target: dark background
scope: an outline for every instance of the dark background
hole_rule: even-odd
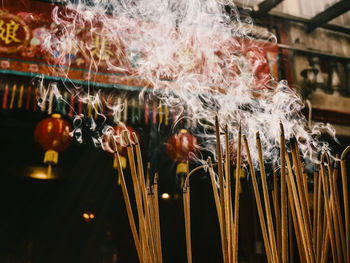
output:
[[[59,154],[59,162],[52,172],[61,179],[53,180],[39,180],[28,177],[30,167],[46,167],[42,164],[44,152],[34,140],[34,129],[37,123],[47,116],[39,112],[20,110],[0,110],[0,163],[1,167],[0,182],[0,262],[10,263],[15,262],[38,263],[73,262],[110,263],[113,254],[117,254],[118,262],[137,262],[137,257],[116,172],[113,168],[113,159],[111,155],[95,147],[90,139],[86,138],[81,145],[74,141],[68,149]],[[171,198],[167,200],[160,199],[160,214],[163,257],[163,262],[186,262],[186,250],[182,200],[175,174],[176,166],[165,154],[165,143],[174,131],[167,130],[163,131],[152,125],[145,126],[139,125],[137,131],[140,136],[144,162],[151,162],[151,175],[156,171],[160,174],[159,193],[167,192],[171,194]],[[209,177],[201,171],[193,175],[191,182],[191,221],[193,262],[222,262],[218,222]],[[265,262],[265,256],[261,254],[264,250],[250,181],[242,179],[242,191],[240,199],[239,256],[241,262]],[[350,141],[346,138],[339,138],[341,145],[331,143],[335,152],[340,152]],[[133,196],[131,179],[127,167],[125,174],[130,196]],[[82,216],[84,212],[95,214],[95,219],[90,222],[85,222]],[[196,164],[191,164],[190,168],[194,168]]]

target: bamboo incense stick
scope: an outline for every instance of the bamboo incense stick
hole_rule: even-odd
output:
[[[292,212],[295,207],[295,211],[297,216],[297,220],[299,227],[300,234],[303,245],[303,247],[305,250],[305,257],[307,262],[311,262],[310,257],[308,245],[306,237],[306,231],[304,227],[304,223],[302,218],[300,205],[299,200],[299,198],[296,187],[293,177],[293,173],[291,165],[288,154],[286,153],[285,152],[286,163],[287,161],[288,174],[287,178],[288,194],[290,198],[290,201],[293,200],[293,204],[292,202],[291,205]],[[298,226],[297,228],[295,225],[295,232],[297,233]],[[299,252],[301,257],[302,257],[302,253],[300,249]],[[299,238],[297,236],[297,242]]]
[[[288,221],[288,226],[289,236],[288,234],[289,240],[289,256],[290,262],[294,262],[294,253],[293,242],[292,227],[291,212],[290,205],[288,205],[289,211],[288,216],[289,214],[289,217],[287,221]],[[302,260],[301,262],[303,262]]]
[[[126,141],[127,145],[127,150],[129,162],[130,169],[132,177],[134,189],[135,198],[139,221],[140,229],[140,239],[145,243],[143,244],[145,253],[148,261],[153,262],[153,261],[150,254],[150,250],[147,237],[146,234],[146,230],[145,221],[143,213],[142,200],[140,190],[139,181],[137,175],[135,162],[133,148],[127,131],[123,131],[124,140]]]
[[[162,263],[162,252],[161,241],[160,224],[159,211],[158,192],[158,173],[155,173],[154,180],[153,188],[154,198],[154,209],[155,217],[156,235],[157,246],[158,256],[158,262]]]
[[[241,127],[239,127],[238,138],[237,154],[236,159],[237,157],[236,170],[235,190],[234,219],[234,229],[233,234],[234,232],[233,239],[233,262],[237,262],[238,260],[238,234],[239,214],[239,200],[240,184],[240,180],[241,150]]]
[[[189,212],[187,196],[188,187],[185,185],[184,184],[183,191],[183,199],[184,211],[185,223],[186,241],[187,260],[188,263],[192,263],[191,243],[190,230],[190,215],[187,213]]]
[[[191,232],[190,211],[190,176],[195,172],[201,169],[208,167],[208,165],[202,165],[200,166],[195,168],[190,172],[187,175],[184,182],[183,191],[183,197],[184,213],[185,223],[186,241],[187,259],[188,263],[191,263],[192,261],[191,239]]]
[[[317,253],[316,244],[317,236],[316,237],[317,223],[317,211],[318,213],[317,206],[317,198],[318,192],[317,194],[318,186],[318,171],[315,171],[314,174],[313,181],[314,181],[313,200],[313,220],[312,224],[313,230],[313,240],[314,240],[313,244],[315,253],[316,253]],[[317,254],[316,255],[316,261],[318,261],[318,259]]]
[[[274,230],[273,226],[273,222],[271,212],[270,202],[269,197],[266,179],[266,177],[263,159],[261,143],[259,133],[258,131],[256,134],[256,139],[258,151],[261,178],[263,189],[263,191],[265,206],[269,236],[270,242],[273,261],[274,262],[278,262],[277,248]]]
[[[224,161],[226,185],[225,190],[225,200],[226,218],[226,222],[228,222],[227,226],[228,240],[228,259],[230,263],[233,262],[234,249],[233,246],[233,215],[232,210],[231,189],[230,167],[229,139],[228,128],[227,124],[225,127],[225,163]]]
[[[298,248],[300,261],[301,263],[309,262],[307,255],[307,250],[306,246],[300,243],[304,243],[304,235],[301,231],[299,227],[299,221],[296,215],[293,193],[292,189],[291,188],[291,183],[289,179],[289,173],[292,172],[289,159],[288,160],[287,166],[288,168],[288,173],[286,173],[286,183],[288,191],[288,197],[289,201],[288,205],[289,209],[289,213],[290,231],[289,235],[290,239],[290,244],[293,249],[292,227],[292,223],[293,221],[294,230]],[[294,260],[294,254],[290,254],[291,261],[289,262],[294,262],[293,257]],[[285,156],[287,156],[287,153],[285,153]]]
[[[338,159],[339,157],[340,156],[336,155],[336,159],[333,172],[333,183],[335,198],[335,203],[337,214],[338,223],[340,235],[341,239],[342,251],[344,258],[345,261],[346,259],[346,243],[345,239],[344,228],[341,211],[340,206],[339,196],[337,184],[338,167],[339,163]]]
[[[273,194],[273,203],[275,215],[276,232],[277,240],[277,247],[278,257],[278,262],[281,262],[281,217],[278,199],[278,192],[277,185],[278,187],[277,178],[277,169],[275,163],[273,165],[273,183],[274,187]]]
[[[302,186],[304,190],[305,196],[305,201],[308,214],[310,221],[310,232],[311,230],[311,225],[312,227],[311,220],[310,203],[308,191],[307,173],[303,172],[305,171],[305,165],[303,162],[302,167],[302,171],[300,175],[301,175],[302,179]]]
[[[280,123],[280,149],[281,171],[281,182],[280,180],[281,188],[281,209],[282,233],[281,231],[282,239],[282,261],[283,263],[287,263],[287,253],[288,255],[287,248],[288,244],[287,239],[288,241],[287,218],[287,204],[286,193],[286,189],[285,160],[285,145],[284,128],[282,123]]]
[[[331,212],[333,216],[333,224],[335,237],[336,249],[336,253],[338,260],[338,262],[342,262],[341,242],[340,239],[339,232],[339,228],[337,216],[335,201],[335,196],[333,183],[332,172],[330,168],[330,164],[328,164],[329,180],[329,186],[331,194],[330,198],[330,202]]]
[[[327,181],[325,177],[325,170],[323,161],[322,161],[320,167],[321,165],[321,176],[323,184],[324,200],[325,200],[324,204],[324,208],[326,213],[327,222],[328,226],[327,227],[328,230],[326,233],[327,236],[327,232],[329,233],[329,235],[331,246],[332,251],[333,261],[336,262],[336,254],[335,243],[333,233],[330,226],[332,226],[332,222],[331,213],[329,205],[329,201],[328,196],[329,198],[328,190],[328,186]]]
[[[222,154],[221,149],[220,134],[220,130],[219,123],[217,115],[215,119],[216,141],[217,154],[218,162],[218,174],[219,178],[220,196],[221,213],[222,231],[222,235],[223,255],[224,263],[228,263],[228,250],[227,243],[228,243],[227,239],[226,218],[225,210],[224,189],[224,179],[222,163]]]
[[[270,245],[268,238],[267,230],[264,217],[264,213],[263,210],[260,196],[256,177],[251,157],[248,143],[247,139],[245,135],[243,135],[243,138],[247,154],[248,162],[250,169],[253,184],[253,188],[258,211],[259,219],[262,233],[263,237],[264,244],[268,262],[270,263],[274,262],[272,260],[272,255]]]
[[[125,180],[121,166],[121,164],[119,154],[114,140],[112,140],[113,142],[114,151],[114,155],[117,161],[117,167],[119,176],[121,183],[122,191],[125,204],[130,225],[135,245],[140,263],[144,262],[140,243],[133,215],[130,201],[127,188],[126,185]]]
[[[153,237],[151,233],[151,226],[150,219],[149,210],[147,206],[147,200],[145,183],[143,165],[141,153],[140,146],[138,139],[135,132],[132,133],[132,134],[135,145],[136,154],[138,167],[138,171],[139,177],[138,179],[141,187],[141,191],[143,203],[145,213],[145,222],[146,226],[145,228],[146,232],[145,233],[149,243],[151,252],[152,252],[152,258],[156,258],[156,250],[154,247],[154,242]]]
[[[350,215],[349,211],[348,190],[347,178],[346,165],[346,156],[350,149],[350,144],[343,152],[341,156],[341,172],[342,178],[344,207],[345,221],[346,244],[346,262],[349,263],[350,261]]]
[[[320,262],[321,258],[321,240],[322,234],[321,236],[322,218],[321,208],[322,206],[322,200],[321,196],[322,190],[322,183],[320,173],[318,173],[318,179],[317,202],[317,219],[316,232],[316,248],[317,258],[316,256],[317,262]]]
[[[321,263],[326,263],[328,259],[329,247],[329,240],[330,242],[329,233],[329,226],[328,221],[325,223],[326,227],[325,234],[323,244],[324,244],[323,247],[321,259]],[[333,256],[333,261],[335,257],[333,254],[332,256]],[[334,260],[333,262],[335,262]]]
[[[213,165],[211,161],[211,159],[209,156],[208,160],[209,168],[209,172],[212,186],[215,203],[217,211],[218,219],[220,227],[220,230],[222,225],[221,218],[222,220],[221,211],[221,207],[218,193],[215,178],[215,174],[213,169]]]
[[[300,198],[299,197],[301,207],[302,217],[304,220],[304,224],[306,235],[307,246],[310,256],[311,263],[315,263],[315,254],[313,250],[312,244],[311,231],[309,212],[309,211],[306,204],[306,200],[305,191],[303,191],[303,186],[300,179],[302,177],[301,170],[301,165],[298,159],[299,153],[298,154],[297,144],[295,139],[291,139],[291,149],[294,167],[295,167],[295,176],[297,184],[297,193]]]
[[[149,171],[150,167],[148,162],[147,175],[146,183],[147,199],[147,203],[149,211],[151,222],[151,231],[155,245],[154,246],[156,250],[157,258],[158,260],[159,251],[158,251],[156,227],[155,222],[156,222],[155,215],[154,201],[153,186],[151,188],[150,184]]]

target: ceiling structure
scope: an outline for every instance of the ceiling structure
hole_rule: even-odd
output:
[[[350,34],[350,1],[346,0],[313,0],[309,1],[299,0],[239,0],[234,1],[239,8],[248,9],[252,9],[252,16],[255,17],[270,16],[303,23],[307,25],[307,31],[311,32],[317,28],[321,27],[340,32]]]

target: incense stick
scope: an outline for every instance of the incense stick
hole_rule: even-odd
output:
[[[221,213],[222,231],[222,235],[223,255],[224,263],[228,262],[227,238],[226,219],[225,209],[224,190],[224,179],[222,163],[222,154],[221,149],[220,134],[220,130],[219,123],[217,115],[215,119],[216,141],[217,154],[218,164],[218,174],[219,178],[220,196]]]
[[[148,239],[146,235],[146,231],[145,220],[143,213],[143,209],[141,196],[139,182],[137,175],[135,162],[133,148],[127,131],[123,131],[124,140],[126,141],[127,145],[127,150],[129,162],[130,169],[132,177],[134,189],[135,198],[139,221],[140,229],[140,240],[142,240],[145,251],[146,257],[149,261],[153,262],[153,261],[150,254],[150,249]]]
[[[200,166],[195,168],[190,172],[188,173],[184,182],[183,191],[183,197],[184,213],[185,223],[186,241],[187,259],[188,263],[192,263],[191,238],[191,232],[190,211],[190,176],[195,172],[199,170],[207,167],[209,165],[202,165]]]
[[[335,196],[333,182],[332,176],[332,172],[330,168],[330,164],[328,164],[327,170],[328,170],[330,194],[331,194],[330,198],[330,202],[331,212],[333,216],[333,224],[335,237],[336,251],[336,255],[338,259],[338,262],[342,262],[341,243],[339,233],[339,228],[338,224],[336,208],[335,201]]]
[[[277,169],[275,163],[273,165],[273,181],[274,189],[272,194],[273,200],[273,204],[275,216],[276,232],[277,240],[277,244],[278,262],[281,262],[281,218],[278,199],[277,178]]]
[[[225,162],[224,160],[225,174],[226,183],[225,192],[225,199],[226,219],[227,217],[226,222],[228,222],[227,231],[228,229],[228,259],[230,263],[233,262],[233,257],[234,253],[233,242],[234,237],[233,234],[234,234],[232,230],[234,225],[233,224],[232,202],[231,197],[231,188],[230,167],[230,161],[229,142],[228,127],[226,123],[225,130]]]
[[[154,204],[155,220],[156,232],[156,236],[158,255],[158,262],[162,263],[162,250],[161,243],[160,224],[159,212],[158,193],[158,175],[159,174],[155,173],[154,180],[153,188],[154,196]]]
[[[343,193],[344,206],[345,222],[346,242],[346,262],[350,262],[350,234],[350,215],[349,211],[348,190],[347,180],[346,163],[346,156],[350,149],[349,145],[343,152],[341,156],[341,173],[342,177]]]
[[[317,216],[316,237],[316,244],[317,262],[320,262],[321,258],[321,236],[322,238],[321,232],[322,222],[323,224],[322,217],[321,208],[322,204],[322,200],[321,196],[322,190],[322,182],[321,177],[319,172],[318,175],[318,188],[317,192],[318,196],[317,197],[317,212],[318,212]]]
[[[295,176],[297,184],[297,193],[300,198],[302,217],[304,220],[304,224],[306,235],[307,246],[310,258],[311,263],[315,263],[315,255],[311,244],[312,240],[311,236],[309,211],[306,204],[306,200],[305,191],[303,191],[303,187],[300,178],[302,177],[301,170],[301,165],[299,160],[298,159],[299,153],[297,147],[297,143],[295,139],[291,139],[291,149],[294,167],[295,167]]]
[[[289,198],[291,199],[290,201],[293,199],[293,203],[291,203],[292,207],[291,207],[293,212],[293,208],[294,206],[297,217],[297,221],[299,226],[300,235],[303,243],[303,247],[305,250],[305,257],[307,262],[310,262],[310,255],[308,252],[308,244],[307,242],[303,219],[302,220],[301,209],[299,203],[299,198],[296,187],[295,182],[293,178],[293,173],[291,165],[288,154],[286,152],[285,155],[287,163],[288,173],[287,179],[288,193],[288,195],[291,197],[290,194],[294,198]],[[296,225],[295,227],[295,231],[297,229]],[[300,253],[301,255],[301,250]]]
[[[283,263],[287,263],[287,253],[288,255],[287,249],[288,245],[287,238],[288,240],[287,219],[287,205],[286,192],[286,188],[285,161],[285,145],[284,128],[282,123],[280,123],[280,149],[281,171],[281,182],[280,180],[281,188],[281,209],[282,233],[282,261]]]
[[[251,157],[248,143],[247,139],[245,135],[243,135],[243,138],[247,154],[248,162],[250,169],[253,184],[253,188],[255,196],[255,200],[257,205],[258,212],[260,224],[263,237],[264,244],[268,262],[272,263],[272,257],[271,250],[268,238],[266,225],[265,223],[264,214],[263,210],[260,196],[256,177]]]
[[[233,262],[237,262],[238,260],[238,234],[239,214],[239,201],[240,181],[240,177],[241,149],[241,127],[239,127],[238,138],[237,157],[236,155],[237,160],[236,167],[236,173],[235,192],[234,221],[233,248]]]
[[[340,206],[339,196],[337,184],[338,167],[339,163],[338,159],[339,157],[340,156],[336,155],[336,159],[333,172],[333,182],[335,198],[335,204],[337,213],[337,217],[340,235],[341,239],[342,251],[344,258],[345,261],[346,259],[346,244],[344,232],[344,227],[342,219],[341,211]]]
[[[336,262],[336,256],[335,258],[336,253],[335,244],[333,233],[331,229],[332,224],[332,220],[331,215],[329,209],[330,209],[329,205],[329,201],[328,197],[329,195],[328,190],[328,186],[327,181],[325,177],[325,170],[323,160],[321,162],[321,176],[323,184],[324,199],[325,201],[324,207],[325,209],[327,221],[328,226],[327,227],[328,230],[326,230],[329,234],[330,241],[332,250],[333,261]]]
[[[114,155],[117,161],[117,168],[121,183],[123,196],[126,208],[129,221],[135,245],[140,263],[144,262],[140,243],[133,215],[130,201],[127,188],[126,185],[125,180],[121,166],[121,164],[119,154],[114,140],[112,140],[113,142],[114,151]]]
[[[260,171],[264,198],[267,221],[268,230],[269,234],[271,248],[272,256],[274,262],[278,262],[277,248],[276,243],[275,235],[273,226],[273,222],[271,212],[270,202],[269,197],[266,179],[266,177],[263,159],[261,143],[259,133],[258,131],[256,134],[256,141],[258,150],[259,160]]]
[[[145,233],[149,243],[150,247],[150,249],[153,255],[152,258],[155,258],[157,253],[156,254],[156,250],[154,246],[154,242],[153,237],[151,233],[151,224],[150,219],[149,210],[147,206],[147,200],[145,183],[143,166],[141,153],[140,146],[138,139],[135,132],[132,133],[132,134],[135,145],[137,159],[138,169],[139,178],[138,179],[141,187],[141,191],[143,202],[145,214],[145,228],[146,232]]]

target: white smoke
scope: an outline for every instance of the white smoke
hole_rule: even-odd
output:
[[[63,8],[55,8],[52,15],[56,26],[52,33],[46,37],[45,46],[48,52],[60,54],[56,57],[55,63],[70,68],[72,55],[81,54],[90,58],[89,70],[96,71],[102,66],[111,72],[116,72],[147,80],[156,96],[166,105],[180,107],[182,118],[189,118],[199,126],[190,133],[204,140],[201,147],[215,154],[214,120],[217,115],[223,128],[226,124],[232,137],[236,139],[240,122],[242,127],[242,133],[246,135],[251,146],[252,158],[257,161],[257,154],[255,144],[255,133],[259,131],[266,159],[277,160],[280,134],[279,125],[283,123],[287,139],[294,137],[302,139],[301,149],[305,156],[313,156],[313,152],[328,148],[328,144],[317,140],[324,129],[334,135],[334,131],[329,125],[314,125],[311,130],[307,126],[307,122],[300,112],[304,105],[293,89],[289,88],[285,81],[276,82],[269,74],[260,74],[261,66],[268,62],[263,54],[263,47],[277,41],[271,33],[266,41],[258,40],[253,37],[256,33],[250,19],[246,19],[243,23],[234,4],[230,4],[231,14],[226,13],[224,4],[214,0],[89,0],[71,4]],[[81,38],[82,33],[97,37],[101,41],[112,43],[117,49],[97,51],[93,43],[88,43]],[[98,95],[92,95],[89,90],[80,96],[85,100],[94,100],[93,105],[100,103]],[[113,109],[115,121],[120,121],[116,117],[121,110],[119,106]],[[81,123],[78,115],[76,122]]]

